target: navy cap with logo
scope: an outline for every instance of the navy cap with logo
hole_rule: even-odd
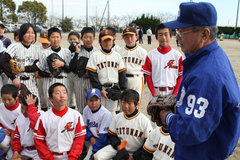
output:
[[[6,25],[1,21],[0,20],[0,25],[4,28],[6,28]]]
[[[177,29],[184,28],[192,26],[216,26],[217,20],[217,13],[215,8],[211,3],[203,2],[196,3],[194,2],[185,2],[180,4],[179,11],[180,12],[178,17],[177,20],[164,23],[165,26],[171,29]]]
[[[136,29],[133,27],[128,27],[123,30],[123,35],[130,34],[135,34],[136,36]]]
[[[93,89],[89,89],[87,92],[86,98],[89,100],[94,96],[99,97],[97,98],[101,99],[101,94],[100,90],[96,88],[91,88]]]
[[[100,38],[103,42],[105,39],[112,39],[113,41],[113,32],[110,30],[106,29],[102,31],[101,31],[99,35],[99,40]]]

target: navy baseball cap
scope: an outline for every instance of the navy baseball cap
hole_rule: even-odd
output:
[[[136,35],[136,29],[133,27],[127,27],[123,30],[123,34],[121,35],[131,34]]]
[[[196,3],[194,2],[183,2],[185,3],[181,3],[179,9],[179,15],[177,19],[177,20],[164,23],[165,26],[171,29],[177,29],[184,28],[192,26],[216,26],[217,20],[217,13],[215,8],[211,3],[203,2]]]
[[[89,101],[93,96],[97,96],[100,100],[101,98],[101,94],[100,90],[96,88],[91,88],[93,89],[89,89],[87,92],[87,96],[86,97]]]
[[[113,40],[114,39],[113,36],[113,32],[110,30],[106,29],[102,31],[101,31],[99,35],[99,40],[100,38],[103,42],[105,39],[109,39]]]

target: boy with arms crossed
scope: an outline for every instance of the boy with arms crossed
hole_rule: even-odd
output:
[[[49,99],[52,103],[53,107],[43,114],[40,117],[37,122],[34,132],[34,141],[40,158],[46,160],[60,159],[65,160],[76,160],[82,152],[86,131],[84,123],[82,117],[79,112],[70,108],[66,106],[68,98],[67,88],[61,83],[56,83],[51,85],[48,91],[49,93]]]

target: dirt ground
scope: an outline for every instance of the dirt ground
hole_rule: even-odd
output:
[[[224,50],[226,52],[229,59],[231,63],[237,79],[239,85],[240,83],[240,70],[239,72],[240,64],[240,42],[236,40],[230,40],[224,39],[224,41],[218,41],[219,44]],[[148,98],[149,92],[147,85],[144,86],[143,98],[141,104],[140,110],[145,114],[146,114],[146,107],[148,102]],[[147,39],[146,35],[144,35],[143,40],[144,40],[144,44],[140,44],[140,46],[144,48],[148,51],[149,51],[157,47],[159,45],[158,44],[154,36],[152,36],[152,44],[150,45],[147,44]],[[239,142],[233,153],[228,159],[229,160],[239,160],[240,158],[240,139]],[[124,42],[121,38],[121,34],[117,34],[116,44],[122,47],[124,46]],[[63,34],[63,39],[61,45],[63,47],[68,47],[69,45],[69,43],[67,41],[67,34]],[[180,51],[182,50],[180,48],[176,46],[175,38],[173,38],[170,43],[172,47]],[[98,39],[98,34],[96,35],[96,39],[94,42],[94,46],[97,47],[99,46]],[[6,37],[8,37],[11,39],[13,39],[13,35],[12,33],[8,33],[7,32]],[[36,45],[39,45],[38,41],[37,43],[36,41]]]

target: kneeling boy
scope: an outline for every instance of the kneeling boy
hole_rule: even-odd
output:
[[[99,89],[94,88],[87,90],[87,97],[86,95],[87,102],[87,106],[84,108],[83,113],[83,119],[86,126],[87,133],[85,137],[85,140],[90,142],[90,147],[86,158],[85,159],[89,160],[90,156],[91,156],[99,150],[104,147],[108,144],[107,139],[107,135],[110,124],[112,120],[112,116],[110,112],[101,104],[101,94]]]
[[[139,152],[152,129],[150,121],[144,114],[139,112],[137,108],[139,101],[139,95],[137,91],[130,89],[126,89],[123,93],[121,101],[121,106],[123,113],[120,113],[115,116],[109,128],[108,135],[108,139],[110,144],[97,152],[93,157],[97,160],[108,160],[113,158],[116,159],[139,159],[140,154]],[[123,142],[126,143],[125,147],[122,147]]]

